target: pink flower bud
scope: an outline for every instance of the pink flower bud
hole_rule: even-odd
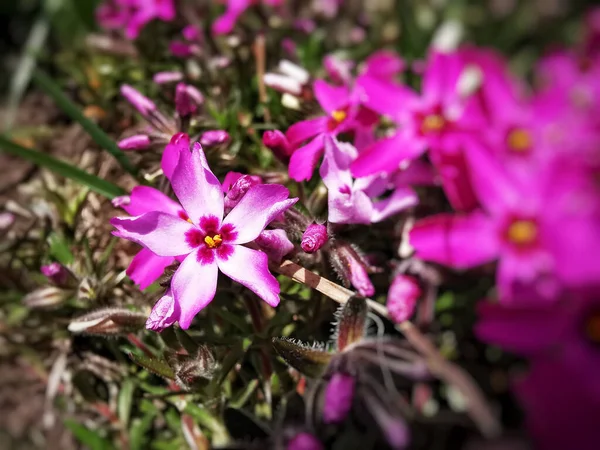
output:
[[[118,147],[123,150],[142,150],[146,149],[150,146],[151,142],[150,137],[146,135],[140,134],[123,139],[118,142]]]
[[[128,195],[123,195],[125,196],[120,196],[116,197],[111,200],[112,205],[116,208],[121,208],[130,204],[132,198]]]
[[[0,212],[0,230],[5,230],[12,226],[14,222],[15,218],[14,214],[13,214],[9,212]]]
[[[182,117],[186,117],[192,115],[197,111],[198,107],[203,101],[203,96],[198,90],[184,83],[178,83],[176,87],[175,100],[175,107],[178,114]]]
[[[324,446],[316,437],[309,433],[302,432],[295,435],[289,442],[287,446],[287,450],[323,450]]]
[[[47,265],[42,266],[40,270],[41,270],[42,274],[48,278],[52,283],[59,287],[66,288],[73,287],[77,285],[77,281],[74,275],[64,266],[57,262],[54,262]]]
[[[179,58],[185,58],[189,57],[193,55],[197,45],[185,42],[179,41],[171,41],[169,44],[169,50],[172,55]]]
[[[263,137],[263,144],[273,152],[277,158],[285,162],[293,152],[292,148],[283,132],[277,130],[269,130],[264,132]]]
[[[307,227],[302,237],[301,246],[304,252],[309,253],[313,253],[319,250],[328,241],[327,227],[324,225],[313,223]]]
[[[403,274],[398,274],[392,282],[388,292],[387,306],[390,317],[394,322],[399,323],[408,319],[413,315],[417,301],[421,297],[422,292],[417,281],[414,277]]]
[[[363,264],[357,260],[353,258],[348,259],[350,271],[350,282],[362,296],[368,297],[373,295],[375,291],[373,284],[370,280],[366,270]]]
[[[163,84],[182,81],[183,77],[183,73],[178,71],[164,71],[156,73],[153,77],[153,81],[157,84]]]
[[[282,42],[282,48],[287,55],[291,57],[296,57],[297,55],[297,47],[295,43],[292,39],[288,38],[285,38]]]
[[[209,147],[226,143],[230,141],[230,136],[228,132],[224,130],[208,130],[203,133],[200,139],[201,145]]]
[[[269,259],[277,263],[281,262],[284,256],[291,252],[294,248],[294,244],[289,240],[285,231],[280,229],[275,230],[265,230],[256,238],[255,242],[262,251],[266,253]]]
[[[183,28],[182,33],[182,34],[186,40],[191,41],[197,41],[201,40],[202,34],[201,35],[201,30],[198,26],[192,25],[188,25]]]
[[[344,421],[351,409],[354,396],[355,383],[353,378],[348,375],[340,373],[334,373],[325,390],[325,396],[323,410],[323,420],[325,424],[336,423],[340,423]]]
[[[341,84],[349,82],[352,77],[351,72],[354,65],[353,61],[344,60],[332,55],[326,55],[323,61],[323,65],[329,76],[335,83],[339,83]]]
[[[156,105],[150,99],[146,97],[134,88],[125,84],[121,86],[120,92],[142,115],[146,116],[157,109]]]
[[[224,203],[226,209],[231,209],[236,206],[249,189],[254,186],[263,183],[259,176],[252,175],[243,175],[235,181],[229,190],[225,198]]]
[[[179,307],[175,304],[173,296],[170,289],[168,289],[164,296],[160,298],[154,306],[146,322],[146,328],[155,331],[160,332],[166,328],[174,324],[179,315]]]

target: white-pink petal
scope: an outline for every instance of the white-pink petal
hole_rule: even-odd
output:
[[[281,185],[271,184],[263,184],[252,186],[240,201],[226,217],[223,223],[232,225],[236,234],[234,239],[229,243],[237,244],[241,244],[249,242],[257,238],[267,225],[279,215],[293,205],[298,199],[296,198],[288,199],[289,193],[288,189]]]
[[[179,161],[174,171],[171,182],[174,191],[187,214],[194,224],[198,225],[202,216],[216,216],[220,222],[223,216],[223,195],[219,181],[208,168],[204,154],[200,145],[195,145],[192,152],[181,151]]]
[[[270,305],[274,307],[278,305],[280,288],[278,281],[268,270],[268,257],[264,252],[253,250],[243,246],[235,245],[232,252],[226,258],[222,258],[217,257],[217,263],[219,268],[224,274],[248,288]]]
[[[214,297],[216,290],[218,274],[218,268],[216,263],[201,264],[198,259],[197,250],[187,256],[173,276],[171,287],[176,305],[178,306],[180,311],[179,320],[180,328],[187,329],[196,315],[211,302]]]
[[[154,211],[136,217],[112,218],[111,223],[118,230],[112,233],[117,236],[137,243],[147,248],[158,256],[178,256],[190,253],[194,248],[187,242],[186,234],[196,227],[185,220],[162,212]]]

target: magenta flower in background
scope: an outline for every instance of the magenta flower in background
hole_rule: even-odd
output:
[[[218,35],[227,34],[231,32],[239,18],[249,7],[258,2],[258,0],[226,0],[226,10],[223,15],[222,15],[216,19],[212,26],[212,33]],[[263,4],[273,7],[280,6],[283,2],[283,0],[262,0]]]
[[[470,140],[478,136],[478,132],[487,126],[487,119],[481,106],[472,92],[477,86],[477,71],[473,68],[476,58],[472,53],[460,52],[449,54],[433,52],[429,57],[423,79],[421,96],[406,87],[390,82],[389,73],[393,74],[401,64],[390,59],[389,69],[380,71],[378,76],[361,76],[361,86],[365,93],[363,103],[372,110],[390,117],[398,124],[398,129],[394,135],[374,143],[363,151],[352,165],[352,175],[359,177],[396,170],[402,162],[414,160],[429,149],[430,157],[440,176],[446,195],[456,210],[471,210],[478,204],[469,180],[468,170],[463,150]],[[372,73],[377,73],[377,66],[373,65]],[[462,86],[470,83],[476,86]]]
[[[322,80],[316,80],[313,85],[314,93],[319,103],[327,115],[299,122],[291,126],[285,134],[291,146],[296,148],[291,157],[289,167],[290,177],[297,181],[307,180],[311,178],[314,170],[323,152],[324,138],[328,136],[334,137],[341,133],[363,129],[371,131],[378,118],[373,112],[361,107],[360,86],[352,90],[345,86],[333,86]],[[310,141],[303,145],[306,140]]]
[[[342,373],[334,373],[327,385],[325,389],[323,410],[322,411],[324,423],[328,424],[335,423],[340,423],[344,421],[351,410],[354,397],[355,385],[355,381],[352,376]]]
[[[328,189],[328,220],[333,223],[343,223],[366,224],[379,222],[397,213],[418,203],[418,198],[413,189],[406,185],[390,186],[386,177],[374,176],[353,180],[350,170],[350,165],[359,153],[355,147],[347,143],[341,143],[328,135],[325,139],[325,158],[320,170],[321,176],[325,185]],[[387,198],[380,200],[372,200],[384,193],[390,187],[394,190]]]
[[[171,180],[172,187],[187,216],[179,217],[155,210],[132,218],[114,218],[111,222],[117,229],[115,235],[139,243],[155,254],[164,257],[181,257],[183,261],[173,276],[171,287],[175,312],[180,326],[187,330],[196,314],[212,300],[215,294],[219,271],[250,289],[273,307],[279,303],[279,285],[268,269],[268,261],[265,253],[248,248],[243,245],[255,239],[273,219],[296,202],[296,198],[288,199],[289,191],[281,185],[262,184],[252,187],[228,215],[224,217],[224,199],[221,185],[209,168],[201,146],[196,144],[192,152],[182,151]]]
[[[480,339],[526,357],[530,360],[529,371],[524,379],[517,382],[515,389],[525,413],[528,426],[539,448],[569,448],[594,449],[600,434],[595,419],[600,413],[600,383],[597,376],[597,370],[600,365],[600,353],[597,348],[600,343],[600,298],[597,294],[597,285],[585,290],[567,291],[558,303],[551,304],[515,305],[509,306],[487,303],[480,304],[480,321],[476,327],[476,333]]]
[[[156,19],[168,22],[174,19],[176,14],[174,0],[106,0],[96,9],[96,16],[99,23],[104,29],[117,30],[123,29],[127,38],[132,40],[137,38],[140,32],[146,24]]]
[[[391,319],[396,323],[400,323],[411,318],[416,308],[417,302],[422,295],[422,291],[417,280],[412,276],[401,273],[394,277],[389,289],[386,306],[388,310]]]

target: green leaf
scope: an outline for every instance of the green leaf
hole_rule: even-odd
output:
[[[129,378],[123,381],[118,397],[118,403],[117,407],[119,420],[125,427],[128,423],[132,407],[133,395],[136,387],[133,379]]]
[[[33,77],[34,83],[53,99],[60,108],[66,114],[73,120],[79,123],[92,138],[96,143],[110,153],[120,164],[126,171],[135,176],[138,170],[132,165],[123,151],[119,149],[115,142],[97,125],[85,116],[73,102],[63,93],[61,89],[53,80],[40,70],[35,70]]]
[[[137,355],[133,353],[129,353],[128,356],[137,364],[149,371],[155,374],[168,379],[174,379],[175,375],[173,371],[169,365],[164,361],[155,358],[151,358],[146,356]]]
[[[54,258],[59,262],[64,265],[68,265],[73,262],[74,257],[72,253],[69,248],[69,245],[64,236],[53,231],[48,237],[49,251],[49,255]]]
[[[125,192],[119,187],[94,175],[88,173],[80,169],[50,155],[34,150],[26,148],[14,143],[4,136],[0,136],[0,149],[6,152],[23,158],[30,161],[39,166],[49,169],[56,173],[85,185],[92,190],[110,199],[124,194]]]
[[[96,430],[89,429],[85,426],[70,419],[65,420],[65,425],[73,434],[75,438],[87,448],[91,450],[108,450],[114,448],[108,440],[100,436]]]

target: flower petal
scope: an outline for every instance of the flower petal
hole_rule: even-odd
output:
[[[132,260],[126,272],[129,277],[137,284],[138,284],[141,290],[145,289],[162,276],[166,268],[174,262],[174,257],[164,257],[158,256],[144,247]]]
[[[229,224],[234,227],[235,237],[227,243],[234,244],[239,244],[246,243],[257,238],[264,229],[272,220],[291,206],[297,201],[298,198],[288,199],[289,193],[288,189],[281,185],[271,184],[264,184],[252,186],[239,202],[227,216],[223,222],[223,225]]]
[[[268,258],[266,254],[260,251],[253,250],[236,244],[226,258],[217,257],[217,263],[219,268],[224,274],[248,288],[270,305],[274,307],[278,305],[280,288],[278,281],[268,270]]]
[[[182,151],[189,151],[190,145],[190,137],[185,133],[176,133],[171,139],[169,143],[164,149],[161,161],[161,167],[165,176],[170,180],[171,179],[176,166],[179,160],[180,155]]]
[[[400,122],[406,113],[408,105],[413,104],[417,96],[410,88],[379,79],[369,75],[362,75],[356,80],[356,85],[362,105],[380,114],[388,116],[396,122]]]
[[[264,230],[255,241],[261,250],[266,253],[269,259],[275,262],[280,263],[285,255],[291,252],[294,248],[294,244],[289,239],[285,231],[281,229],[277,229],[275,230]]]
[[[292,146],[296,146],[320,133],[324,132],[327,128],[328,118],[323,116],[298,122],[290,126],[285,135],[287,139]]]
[[[400,211],[415,205],[418,203],[418,196],[412,188],[406,187],[400,187],[395,189],[391,196],[385,199],[373,203],[373,214],[371,218],[371,222],[375,223],[383,220],[395,214]]]
[[[170,287],[166,292],[164,296],[159,299],[154,306],[146,322],[146,328],[155,331],[160,332],[166,328],[174,324],[174,322],[178,320],[180,313],[179,307],[174,301],[173,295]]]
[[[213,173],[208,169],[205,156],[200,145],[194,145],[192,152],[181,151],[179,161],[174,171],[171,182],[173,188],[185,211],[194,224],[198,225],[202,216],[216,216],[220,222],[223,216],[224,200],[221,185]]]
[[[348,105],[350,93],[346,86],[333,86],[323,80],[316,80],[313,85],[314,94],[322,108],[330,115],[334,111],[342,109]]]
[[[357,159],[352,163],[351,168],[352,173],[356,178],[378,173],[390,173],[398,169],[400,163],[405,160],[411,160],[421,155],[426,150],[421,140],[411,139],[398,132],[396,135],[377,142],[360,153]]]
[[[291,178],[297,181],[309,180],[312,176],[314,170],[323,151],[323,135],[319,135],[307,144],[295,150],[290,159],[289,168],[289,174]]]
[[[185,237],[187,233],[196,228],[185,220],[165,213],[154,211],[135,217],[125,217],[121,218],[117,217],[111,219],[110,223],[118,229],[113,233],[114,235],[137,243],[147,248],[154,253],[160,256],[176,256],[188,254],[194,249],[187,241]]]
[[[175,302],[180,310],[179,324],[181,328],[188,329],[192,321],[196,314],[211,302],[215,295],[218,275],[218,268],[216,263],[211,263],[203,264],[199,262],[198,249],[186,257],[175,273],[171,285]]]
[[[128,204],[123,204],[122,207],[126,212],[132,216],[139,216],[148,212],[157,211],[176,216],[183,212],[183,208],[176,202],[161,192],[154,188],[147,186],[137,186],[133,188],[130,196],[130,200]]]
[[[495,259],[499,253],[499,243],[493,223],[484,214],[477,212],[466,216],[447,214],[440,214],[418,221],[410,232],[410,244],[415,248],[417,257],[425,260],[434,262],[458,269],[463,269],[473,267]]]

